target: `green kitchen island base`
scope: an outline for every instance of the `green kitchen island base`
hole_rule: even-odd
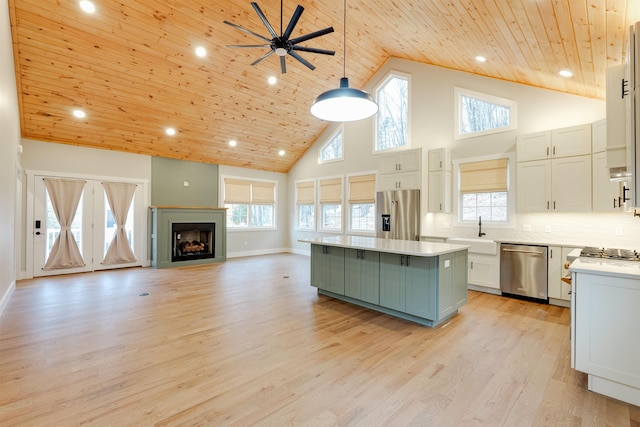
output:
[[[319,289],[317,293],[431,327],[435,327],[453,316],[467,301],[467,246],[440,243],[390,240],[366,237],[337,236],[300,240],[311,244],[311,285]]]

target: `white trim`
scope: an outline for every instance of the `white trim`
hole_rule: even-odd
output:
[[[412,110],[411,106],[412,100],[412,87],[411,74],[395,70],[391,70],[385,74],[385,75],[373,89],[374,97],[378,104],[378,90],[393,78],[405,79],[408,85],[407,90],[407,125],[406,144],[403,146],[378,150],[377,147],[378,140],[377,129],[377,116],[376,114],[372,121],[373,129],[373,142],[372,153],[377,154],[386,153],[398,150],[408,149],[411,148],[411,136],[412,114]]]
[[[0,317],[1,317],[5,309],[8,305],[9,301],[15,290],[16,284],[14,280],[10,285],[5,293],[0,300]]]
[[[265,255],[283,253],[292,253],[292,248],[274,248],[272,249],[266,249],[246,251],[228,252],[226,256],[227,259],[234,258],[254,256],[258,256]]]
[[[517,130],[517,103],[516,101],[487,94],[458,87],[454,87],[454,113],[453,130],[454,140],[458,140],[515,130]],[[508,126],[465,134],[459,134],[460,128],[459,124],[460,120],[460,96],[463,95],[493,104],[502,106],[508,108],[510,112],[510,121]]]
[[[508,222],[483,221],[483,229],[500,228],[515,229],[516,227],[516,164],[516,156],[513,151],[508,153],[504,153],[477,157],[460,159],[453,160],[453,209],[454,223],[456,227],[478,227],[478,223],[474,221],[461,221],[459,212],[460,204],[459,179],[459,165],[465,163],[492,160],[504,158],[508,158],[508,196],[507,194],[508,203],[507,208]]]

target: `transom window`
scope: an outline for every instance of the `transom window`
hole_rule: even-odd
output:
[[[338,129],[320,149],[319,162],[322,163],[341,160],[343,159],[343,135],[342,128]]]
[[[455,100],[455,130],[454,128],[455,139],[460,139],[512,130],[517,128],[517,103],[514,101],[481,93],[459,88],[454,88]]]
[[[375,151],[381,151],[405,147],[409,145],[408,137],[409,115],[409,76],[392,73],[379,85],[375,92],[377,101],[379,108],[376,118],[375,137]]]

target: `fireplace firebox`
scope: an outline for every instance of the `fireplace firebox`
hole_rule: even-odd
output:
[[[216,223],[172,223],[172,262],[200,259],[215,258],[215,229]]]

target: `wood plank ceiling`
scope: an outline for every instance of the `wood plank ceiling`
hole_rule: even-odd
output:
[[[275,55],[254,66],[249,65],[268,49],[230,49],[228,44],[261,44],[260,40],[222,23],[225,19],[265,36],[269,34],[247,0],[137,0],[117,1],[94,0],[97,11],[90,15],[81,11],[77,1],[9,0],[21,115],[23,138],[279,172],[287,172],[328,125],[309,114],[310,105],[320,93],[337,87],[343,72],[343,0],[303,0],[283,2],[285,28],[297,4],[306,8],[292,35],[296,37],[333,25],[335,32],[301,44],[336,51],[336,55],[301,54],[318,68],[314,72],[287,56],[287,73],[282,75]],[[624,61],[628,25],[640,19],[640,0],[349,0],[347,6],[347,51],[346,72],[352,87],[361,88],[389,57],[397,57],[593,98],[605,99],[605,69]],[[279,33],[281,3],[276,0],[257,0],[262,10]],[[196,46],[206,47],[208,56],[200,59],[193,54]],[[75,107],[86,111],[86,118],[78,120],[70,114]],[[569,79],[558,76],[559,69],[570,69],[575,75]],[[173,138],[163,133],[167,126],[178,129]],[[473,59],[482,54],[489,60],[481,65]],[[269,75],[279,78],[275,86],[267,83]],[[237,140],[237,147],[228,146],[231,139]]]

